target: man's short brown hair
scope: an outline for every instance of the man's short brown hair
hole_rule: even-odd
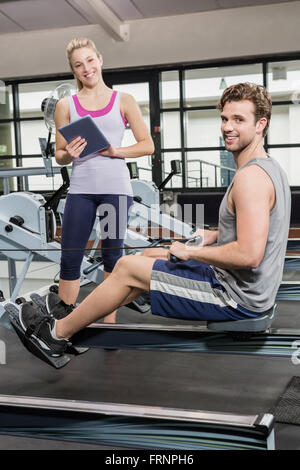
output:
[[[266,135],[269,125],[271,117],[272,105],[272,101],[270,96],[268,92],[265,87],[255,84],[246,82],[233,85],[225,89],[219,102],[216,108],[223,112],[224,105],[228,102],[234,101],[249,100],[254,104],[255,108],[255,116],[256,122],[263,117],[267,118],[267,123],[264,129],[263,133],[263,137]]]

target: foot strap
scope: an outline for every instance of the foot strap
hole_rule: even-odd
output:
[[[39,307],[41,313],[42,313],[49,316],[49,314],[47,311],[45,299],[43,297],[36,293],[32,293],[30,296],[31,300],[35,303],[37,307]],[[84,353],[88,351],[90,349],[88,348],[80,347],[76,347],[72,345],[71,346],[71,342],[66,351],[69,354],[79,355]]]
[[[70,357],[64,354],[64,355],[57,357],[53,357],[49,355],[44,351],[36,340],[32,336],[36,329],[31,327],[27,328],[26,333],[20,324],[18,316],[19,316],[19,312],[16,306],[12,304],[6,304],[4,307],[9,314],[11,323],[15,331],[23,344],[27,350],[37,357],[53,367],[57,369],[64,367],[70,360]],[[41,326],[39,324],[38,328]]]

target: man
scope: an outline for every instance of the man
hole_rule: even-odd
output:
[[[48,301],[48,310],[54,316],[44,317],[29,304],[23,304],[20,309],[19,320],[25,334],[49,355],[55,356],[63,354],[69,340],[76,332],[136,298],[144,291],[150,291],[152,313],[163,316],[197,320],[235,320],[256,317],[273,308],[278,288],[281,281],[290,221],[290,191],[286,176],[276,161],[266,154],[263,145],[263,138],[266,134],[271,116],[271,100],[265,88],[250,83],[240,83],[225,90],[218,105],[221,115],[221,128],[227,150],[233,153],[237,172],[221,203],[218,231],[199,230],[194,234],[203,236],[203,246],[188,247],[178,242],[173,243],[168,252],[181,260],[175,263],[163,258],[165,251],[154,252],[158,259],[151,256],[125,256],[120,259],[109,278],[102,283],[72,312],[62,303]],[[67,315],[60,319],[55,319],[64,306]]]

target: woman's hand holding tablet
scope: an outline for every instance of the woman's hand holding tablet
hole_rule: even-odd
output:
[[[71,157],[75,159],[80,157],[81,154],[85,148],[87,144],[86,140],[82,138],[79,136],[66,145],[66,150]]]
[[[63,126],[59,127],[58,130],[63,136],[68,143],[68,145],[72,145],[72,149],[76,148],[75,155],[81,158],[96,153],[100,153],[104,150],[109,148],[110,144],[99,128],[93,120],[90,115],[89,115]],[[83,143],[80,139],[82,139],[87,143],[83,148]],[[81,147],[79,153],[77,147]],[[76,139],[80,140],[75,143]],[[66,149],[68,151],[67,146]]]

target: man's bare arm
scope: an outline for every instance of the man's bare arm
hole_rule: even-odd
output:
[[[201,236],[202,238],[202,246],[211,245],[217,242],[218,236],[218,230],[214,230],[202,229],[203,228],[196,230],[197,231],[193,234],[194,238],[196,236]]]
[[[270,211],[274,203],[274,186],[268,175],[259,167],[255,165],[245,168],[236,174],[232,195],[236,213],[236,222],[237,236],[236,240],[227,244],[215,246],[191,247],[186,247],[181,244],[175,243],[170,249],[170,253],[182,259],[192,259],[225,269],[249,269],[257,267],[262,261],[265,251],[269,227],[269,221]]]

